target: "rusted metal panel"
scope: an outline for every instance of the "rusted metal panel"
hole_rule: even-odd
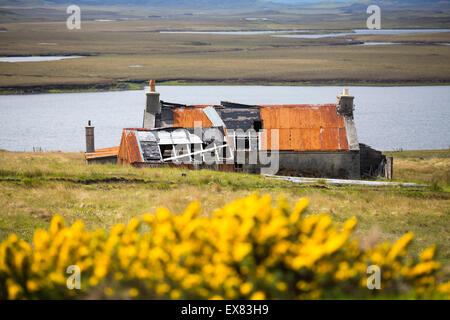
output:
[[[284,129],[279,129],[279,150],[291,150],[291,139],[290,137],[291,133],[291,129],[283,128]]]
[[[348,145],[343,116],[336,113],[336,105],[331,104],[325,105],[268,105],[262,106],[260,114],[264,124],[264,129],[267,129],[267,145],[269,150],[271,147],[271,129],[279,129],[279,150],[310,151],[340,151],[348,150]]]
[[[199,106],[195,107],[185,108],[178,108],[174,109],[173,114],[173,126],[178,127],[190,128],[194,127],[195,122],[201,122],[201,127],[213,127],[211,122],[203,111],[203,108]]]
[[[125,130],[123,130],[120,144],[119,149],[118,157],[117,162],[119,164],[128,164],[126,163],[125,142]]]
[[[336,108],[333,104],[332,106],[324,106],[320,108],[320,122],[321,126],[326,127],[334,127],[343,128],[344,126],[344,121],[343,116],[339,115],[336,111]]]
[[[117,156],[119,152],[119,147],[111,147],[109,148],[97,149],[96,148],[95,153],[86,154],[85,157],[87,159],[99,158],[106,157],[110,157]]]
[[[346,151],[349,150],[349,146],[347,138],[347,135],[345,127],[341,128],[339,128],[338,137],[339,135],[339,146],[340,150]]]
[[[338,128],[321,128],[320,139],[321,144],[320,145],[320,150],[325,151],[333,151],[338,150],[340,149],[338,144],[339,138],[338,132]]]
[[[276,108],[261,108],[260,111],[260,116],[262,121],[263,119],[264,127],[264,128],[269,129],[279,129],[280,127],[280,109]]]
[[[119,164],[121,160],[123,164],[132,164],[138,162],[143,162],[141,155],[139,146],[137,141],[135,132],[131,130],[124,130],[123,135],[121,146],[121,154],[119,160],[118,158]],[[123,145],[123,150],[122,148]]]
[[[320,151],[320,128],[302,128],[300,129],[291,129],[291,150],[296,151]]]

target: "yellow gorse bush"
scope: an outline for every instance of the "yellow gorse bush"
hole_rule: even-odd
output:
[[[328,215],[303,215],[308,203],[307,199],[300,199],[292,209],[281,196],[273,208],[271,197],[254,195],[237,200],[214,212],[212,217],[200,216],[200,205],[193,201],[182,215],[176,215],[161,207],[153,214],[144,214],[140,219],[134,218],[126,225],[117,224],[107,233],[101,230],[87,231],[80,220],[66,228],[63,219],[57,215],[52,218],[49,231],[36,230],[31,245],[14,234],[0,244],[0,299],[42,298],[107,298],[208,299],[283,299],[356,298],[405,294],[412,297],[448,297],[450,290],[449,282],[441,282],[440,263],[434,260],[436,247],[427,248],[417,259],[405,258],[412,234],[408,233],[392,245],[386,242],[364,252],[350,236],[356,224],[355,218],[346,221],[340,229],[335,226]],[[381,290],[368,290],[367,285],[367,268],[371,265],[378,265],[381,271]],[[77,265],[81,273],[81,290],[69,290],[66,285],[69,275],[65,272],[70,265]]]

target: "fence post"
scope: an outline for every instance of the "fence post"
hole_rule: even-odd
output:
[[[386,157],[385,172],[385,178],[388,180],[393,180],[393,157],[389,156]]]

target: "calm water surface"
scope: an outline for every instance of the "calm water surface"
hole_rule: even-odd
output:
[[[12,63],[25,62],[33,62],[52,61],[57,61],[66,59],[83,58],[83,56],[30,56],[26,57],[21,56],[17,57],[0,57],[0,62],[8,62]],[[44,43],[46,45],[52,45],[54,44]]]
[[[122,129],[126,127],[141,127],[145,101],[145,91],[134,91],[87,93],[74,93],[0,96],[0,149],[19,151],[29,151],[38,146],[46,150],[79,151],[85,148],[84,127],[88,120],[92,120],[95,127],[96,148],[115,146],[119,145]],[[355,95],[355,117],[359,140],[380,150],[450,148],[450,88],[446,86],[423,87],[349,87],[351,94]],[[335,103],[337,94],[342,91],[342,87],[300,87],[278,86],[157,86],[162,100],[179,103],[192,104],[218,104],[221,100],[253,104]]]
[[[206,34],[227,35],[247,35],[268,34],[284,33],[299,32],[309,32],[306,30],[257,30],[253,31],[161,31],[158,33],[171,34]]]
[[[287,35],[273,35],[273,37],[299,38],[310,39],[316,39],[328,37],[335,37],[355,35],[383,35],[406,34],[432,33],[450,32],[450,29],[382,29],[378,30],[360,29],[355,29],[353,33],[335,33],[323,34],[301,35],[297,35],[293,34]]]
[[[378,30],[360,29],[356,29],[351,33],[339,33],[317,34],[304,34],[300,35],[294,34],[285,34],[279,35],[276,33],[307,33],[312,31],[310,30],[275,30],[247,31],[160,31],[160,33],[190,34],[208,34],[231,35],[245,35],[268,34],[274,34],[273,37],[299,38],[314,39],[329,37],[334,37],[354,35],[382,35],[405,34],[432,33],[450,32],[450,29],[382,29]]]

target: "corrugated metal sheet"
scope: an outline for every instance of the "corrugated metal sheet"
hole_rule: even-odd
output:
[[[113,147],[109,148],[97,149],[96,148],[95,153],[86,154],[86,159],[92,159],[96,158],[110,157],[117,156],[119,152],[119,147]]]
[[[124,129],[123,132],[119,152],[118,159],[118,163],[123,164],[130,164],[143,161],[141,155],[140,150],[136,136],[135,131],[133,130]]]
[[[306,151],[345,151],[349,150],[346,131],[343,116],[336,113],[336,104],[323,104],[319,105],[309,104],[301,105],[261,105],[259,111],[253,115],[255,119],[246,114],[246,118],[240,115],[232,119],[228,119],[227,116],[237,114],[236,109],[222,109],[218,110],[228,129],[229,124],[247,130],[245,120],[251,121],[257,120],[257,115],[263,122],[263,128],[268,130],[267,139],[267,146],[271,150],[271,129],[279,129],[279,150]],[[211,123],[202,109],[209,106],[199,105],[186,108],[178,108],[174,109],[174,126],[185,127],[193,127],[195,121],[202,121],[202,126],[207,127],[212,127]]]
[[[336,111],[336,105],[332,104],[324,105],[267,105],[261,106],[260,114],[264,124],[264,129],[267,129],[268,133],[267,145],[270,150],[271,146],[271,129],[279,129],[279,150],[308,151],[344,151],[348,150],[348,143],[343,116],[338,115]]]
[[[209,106],[192,106],[194,107],[182,108],[178,108],[174,109],[173,114],[173,126],[178,127],[191,128],[195,127],[194,122],[202,121],[200,127],[213,127],[211,122],[203,111],[203,108]]]

